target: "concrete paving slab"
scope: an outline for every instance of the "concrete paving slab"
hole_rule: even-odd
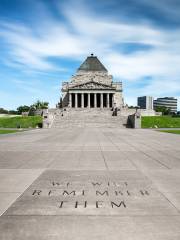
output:
[[[151,180],[157,187],[160,191],[164,193],[167,192],[179,192],[180,184],[180,170],[158,170],[151,172],[153,171],[146,172],[146,173]]]
[[[180,149],[180,136],[163,133],[152,130],[117,129],[105,128],[93,128],[89,129],[83,128],[37,130],[14,135],[0,137],[0,212],[4,213],[0,218],[0,239],[7,240],[36,239],[41,240],[94,239],[113,240],[117,239],[136,240],[180,240],[180,193],[179,189],[180,183]]]
[[[86,239],[97,240],[101,239],[104,240],[115,240],[119,239],[126,240],[171,240],[179,240],[180,236],[180,217],[176,216],[160,216],[152,217],[154,216],[136,217],[111,217],[87,216],[89,217],[81,216],[3,216],[0,220],[0,239],[5,240],[25,240],[23,239],[32,240],[47,240],[51,239],[56,240],[82,240]]]
[[[0,169],[7,169],[20,168],[24,169],[43,168],[47,166],[50,162],[54,160],[56,156],[56,152],[50,152],[32,151],[1,151],[0,154],[0,160],[1,158],[0,165]]]
[[[170,169],[176,168],[174,169],[180,168],[180,158],[179,160],[176,156],[175,158],[172,154],[169,154],[169,151],[165,150],[166,151],[161,152],[163,151],[154,151],[146,152],[146,155],[161,163],[163,165]]]
[[[0,192],[0,215],[2,215],[12,204],[21,194],[22,193],[6,193],[6,192],[4,193]]]
[[[100,160],[96,161],[92,160],[83,161],[82,159],[80,160],[79,161],[77,167],[76,165],[76,170],[96,170],[94,171],[101,170],[106,170],[107,167],[104,161],[105,160]]]
[[[109,170],[136,170],[136,166],[129,160],[127,158],[125,154],[121,151],[103,151],[102,153],[105,161]]]
[[[164,195],[180,212],[180,192],[178,189],[179,192],[165,192]]]
[[[100,146],[92,145],[89,146],[85,145],[83,147],[84,152],[85,151],[101,151],[101,150]]]
[[[43,169],[39,170],[35,169],[37,170],[18,169],[0,169],[0,192],[7,193],[11,193],[16,192],[14,193],[20,192],[20,193],[24,192],[35,179],[44,171]]]
[[[55,159],[48,165],[48,168],[53,169],[69,170],[74,169],[78,166],[79,160],[81,155],[81,151],[60,151],[62,152],[57,152],[56,155]]]
[[[131,152],[128,151],[124,152],[124,155],[135,165],[137,169],[143,169],[141,170],[147,169],[145,170],[156,169],[169,169],[168,165],[166,165],[161,161],[157,158],[153,158],[155,157],[152,155],[151,156],[151,152],[140,152],[142,151],[136,152]]]

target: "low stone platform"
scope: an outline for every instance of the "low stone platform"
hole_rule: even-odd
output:
[[[119,129],[115,128],[73,128],[71,129],[50,129],[36,130],[8,135],[0,137],[0,240],[35,240],[52,240],[88,239],[93,240],[105,239],[142,240],[180,240],[180,135],[163,133],[152,130]]]

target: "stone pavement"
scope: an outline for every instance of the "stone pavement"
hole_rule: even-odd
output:
[[[82,240],[86,239],[91,240],[137,240],[180,240],[180,135],[163,133],[152,130],[119,129],[115,128],[73,128],[71,129],[54,129],[34,130],[0,137],[0,240],[7,240]]]

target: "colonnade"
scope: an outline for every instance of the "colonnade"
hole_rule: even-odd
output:
[[[112,93],[69,93],[69,107],[72,108],[110,108],[113,106],[114,100],[114,94]]]

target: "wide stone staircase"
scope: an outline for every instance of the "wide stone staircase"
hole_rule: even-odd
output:
[[[100,110],[102,109],[77,109],[79,110],[71,109],[66,109],[68,110],[62,112],[60,109],[57,109],[55,113],[54,121],[53,122],[51,128],[64,128],[81,127],[94,127],[98,128],[102,127],[113,128],[126,128],[128,116],[123,116],[119,111],[117,116],[112,116],[112,111],[106,109]]]

